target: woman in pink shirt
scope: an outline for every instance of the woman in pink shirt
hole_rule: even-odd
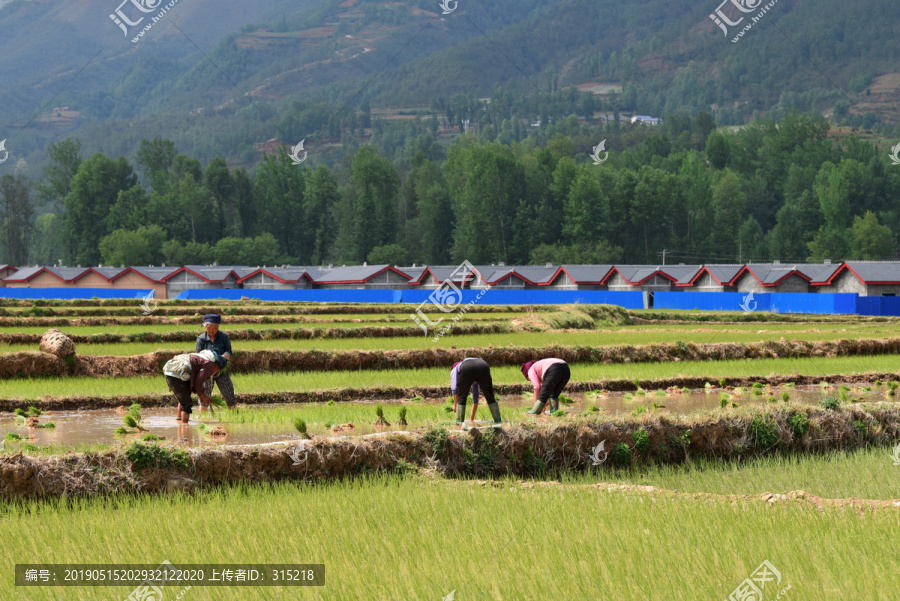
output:
[[[530,380],[534,388],[534,399],[535,403],[529,414],[542,414],[549,398],[551,413],[559,409],[559,396],[570,379],[570,368],[563,360],[556,358],[548,358],[537,361],[530,361],[522,364],[521,370],[526,379]]]

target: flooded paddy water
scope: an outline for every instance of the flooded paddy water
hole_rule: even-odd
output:
[[[579,414],[594,405],[602,410],[596,414],[607,416],[629,415],[641,406],[650,409],[655,404],[654,412],[684,415],[720,407],[720,395],[725,392],[732,396],[731,400],[742,406],[764,406],[775,400],[780,403],[782,393],[787,392],[792,400],[817,405],[825,396],[839,396],[838,385],[833,385],[826,389],[819,386],[778,387],[764,388],[756,395],[751,387],[745,391],[692,389],[685,393],[669,391],[665,395],[649,389],[643,396],[619,392],[598,396],[585,393],[570,393],[573,404],[562,404],[560,408],[571,414]],[[262,413],[271,408],[307,419],[308,433],[315,436],[359,436],[380,432],[420,431],[432,425],[453,426],[452,417],[441,410],[443,402],[430,400],[419,402],[382,401],[391,426],[374,426],[376,401],[347,402],[334,404],[334,420],[310,421],[304,414],[316,407],[320,416],[324,404],[300,404],[256,405],[251,408]],[[229,423],[227,412],[198,412],[196,405],[189,424],[176,423],[174,402],[171,408],[143,408],[141,425],[150,433],[187,446],[264,444],[300,439],[289,419],[279,423]],[[26,442],[39,446],[68,447],[87,445],[113,445],[138,440],[141,434],[115,435],[115,429],[123,425],[123,417],[114,409],[50,411],[40,416],[39,423],[54,422],[56,428],[27,428],[24,420],[10,413],[0,414],[0,440],[10,433],[18,434]],[[525,414],[533,405],[531,394],[499,397],[504,421],[538,419]],[[395,424],[398,408],[404,405],[434,406],[434,420],[401,426]],[[342,423],[341,412],[349,405],[370,407],[364,421],[355,421],[352,429],[334,432],[329,422]],[[863,386],[851,385],[847,396],[869,402],[886,400],[885,387],[881,386],[866,392]],[[208,428],[220,425],[228,434],[223,438],[209,438],[201,424]],[[490,419],[487,408],[482,399],[476,420]],[[13,451],[17,442],[5,441],[4,451]],[[539,419],[546,420],[566,419],[546,416]],[[469,403],[467,417],[472,409]]]

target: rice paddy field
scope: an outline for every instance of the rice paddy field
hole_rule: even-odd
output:
[[[191,352],[204,313],[220,312],[236,353],[401,352],[412,358],[463,348],[470,355],[526,347],[651,347],[680,350],[690,345],[834,344],[834,352],[688,360],[672,355],[649,361],[575,361],[559,415],[531,416],[532,392],[516,364],[491,366],[505,424],[495,431],[482,400],[473,431],[457,426],[449,398],[449,367],[232,371],[238,408],[195,412],[188,424],[175,423],[175,405],[162,376],[59,375],[0,379],[0,535],[8,542],[0,548],[0,599],[425,599],[463,601],[478,599],[899,599],[900,562],[892,547],[900,528],[900,362],[894,353],[872,351],[899,337],[890,318],[640,311],[603,307],[474,307],[444,336],[424,332],[397,306],[184,302],[162,303],[151,317],[130,304],[105,301],[23,303],[0,301],[0,363],[38,360],[38,338],[52,326],[73,337],[77,356],[120,362],[162,351]],[[232,586],[156,582],[142,591],[136,582],[113,586],[17,586],[13,575],[18,564],[163,564],[324,564],[321,586]],[[441,329],[451,315],[428,313]]]

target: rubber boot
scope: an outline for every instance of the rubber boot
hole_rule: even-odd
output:
[[[529,412],[530,414],[534,414],[538,415],[542,413],[546,404],[547,403],[539,400],[534,404],[533,408]]]
[[[551,414],[556,411],[559,410],[560,401],[558,397],[552,397],[549,399],[550,403],[550,410]]]
[[[494,423],[499,424],[502,422],[500,412],[499,405],[497,402],[488,404],[488,408],[494,421]]]
[[[459,402],[457,406],[457,423],[462,424],[465,420],[466,406],[466,402]]]

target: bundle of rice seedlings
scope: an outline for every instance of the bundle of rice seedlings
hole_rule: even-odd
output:
[[[307,427],[306,423],[303,419],[299,417],[295,417],[292,421],[293,425],[300,435],[301,439],[309,439],[311,438],[307,432]]]
[[[561,403],[566,404],[573,404],[574,400],[570,397],[564,394],[560,394],[558,398]]]
[[[399,411],[399,415],[398,424],[404,426],[408,425],[406,418],[407,412],[407,407],[400,407]]]
[[[378,418],[374,425],[379,426],[390,426],[390,423],[385,420],[383,408],[381,404],[376,404],[376,414]]]

